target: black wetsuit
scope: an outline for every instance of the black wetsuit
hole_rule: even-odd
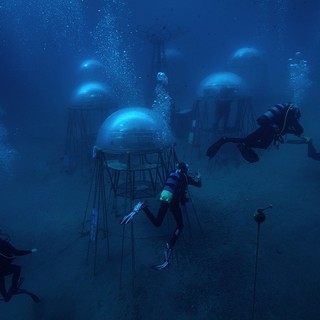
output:
[[[299,122],[294,109],[292,109],[293,111],[288,110],[289,106],[285,107],[280,114],[272,123],[268,118],[262,116],[257,120],[260,127],[244,138],[237,138],[223,137],[208,148],[207,155],[210,159],[216,154],[222,145],[229,142],[234,143],[238,143],[238,147],[243,157],[250,162],[254,162],[259,160],[258,155],[252,150],[249,148],[255,148],[266,149],[270,146],[272,142],[280,144],[283,143],[283,136],[290,133],[299,136],[304,132],[303,128]]]
[[[172,249],[176,242],[184,226],[183,223],[183,218],[180,204],[183,205],[187,202],[186,195],[187,185],[193,185],[199,187],[202,185],[201,180],[196,181],[191,177],[184,173],[180,172],[179,175],[179,182],[177,187],[173,195],[173,197],[170,203],[161,200],[161,204],[159,208],[156,218],[149,209],[148,207],[143,208],[143,210],[146,214],[150,221],[157,227],[161,226],[167,212],[169,208],[173,215],[177,225],[175,230],[168,244],[170,249]]]
[[[21,272],[21,267],[12,263],[16,256],[20,256],[30,254],[33,252],[30,250],[18,250],[12,246],[9,242],[2,239],[0,239],[0,292],[2,296],[6,299],[8,298],[8,294],[12,293],[17,287]],[[7,294],[5,286],[5,276],[12,275],[12,282],[11,287]]]

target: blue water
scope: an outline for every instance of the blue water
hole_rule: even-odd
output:
[[[255,115],[260,114],[274,104],[290,101],[298,103],[302,113],[301,121],[306,135],[312,137],[316,147],[320,152],[319,113],[320,49],[320,2],[315,0],[223,0],[128,1],[122,0],[2,0],[0,4],[0,193],[1,207],[0,228],[11,236],[12,243],[19,249],[39,248],[34,255],[17,258],[15,263],[21,265],[25,279],[24,287],[38,294],[44,301],[36,305],[25,295],[17,295],[7,304],[1,303],[1,319],[209,319],[252,319],[252,299],[257,233],[257,225],[251,217],[257,208],[273,204],[261,229],[254,319],[319,319],[319,235],[318,198],[320,168],[318,162],[308,158],[305,145],[284,144],[278,149],[259,150],[260,162],[248,165],[232,148],[226,148],[216,160],[208,162],[204,152],[214,138],[203,132],[200,146],[192,147],[188,144],[188,136],[192,126],[192,117],[189,113],[199,96],[201,82],[213,73],[236,72],[246,81]],[[98,128],[109,114],[125,106],[143,106],[151,108],[155,101],[156,74],[164,71],[168,78],[168,94],[178,115],[171,122],[176,138],[177,156],[189,163],[192,170],[201,172],[204,181],[202,189],[190,189],[203,229],[202,233],[192,223],[192,238],[187,226],[177,243],[175,260],[168,270],[158,273],[149,267],[162,257],[162,247],[174,228],[172,221],[155,230],[143,215],[139,216],[135,234],[136,270],[134,290],[131,279],[130,245],[125,254],[126,261],[121,289],[119,277],[122,231],[119,221],[127,204],[118,203],[119,214],[110,214],[110,249],[108,262],[103,238],[97,258],[97,276],[92,276],[92,259],[86,264],[88,237],[79,237],[92,177],[92,148]],[[254,48],[258,55],[239,62],[233,56],[240,48]],[[99,109],[101,102],[108,106],[96,115],[87,110],[79,115],[72,112],[79,106]],[[69,123],[81,126],[72,130],[78,141],[70,140]],[[155,211],[159,203],[153,198],[149,203]],[[88,71],[83,65],[84,61],[94,62]],[[77,96],[78,88],[89,88]],[[82,121],[87,122],[83,133]],[[190,216],[194,208],[189,204]]]

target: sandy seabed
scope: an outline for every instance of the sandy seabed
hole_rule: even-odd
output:
[[[36,293],[43,301],[37,305],[26,295],[15,296],[8,304],[1,302],[1,319],[14,320],[57,320],[154,319],[271,320],[275,319],[306,320],[320,319],[319,303],[320,299],[319,281],[320,277],[319,187],[320,163],[307,158],[305,145],[282,145],[279,150],[272,148],[266,151],[259,151],[261,159],[258,163],[248,164],[238,154],[227,147],[214,159],[209,162],[202,153],[181,143],[176,146],[179,158],[189,162],[191,171],[200,171],[203,178],[202,189],[190,188],[193,202],[186,204],[190,223],[185,222],[185,229],[175,248],[173,260],[169,268],[161,272],[154,271],[149,267],[162,261],[162,248],[175,228],[171,218],[161,228],[155,229],[143,214],[136,217],[134,222],[135,276],[132,276],[131,239],[130,226],[125,233],[124,257],[121,256],[122,228],[119,223],[122,214],[110,213],[108,218],[110,251],[107,259],[106,240],[100,237],[95,277],[93,273],[92,248],[87,264],[86,260],[89,237],[80,235],[90,186],[91,174],[89,170],[77,170],[70,174],[63,172],[61,161],[61,144],[55,140],[25,136],[17,145],[18,152],[12,173],[1,185],[1,228],[10,235],[12,243],[19,249],[38,248],[38,253],[16,258],[16,263],[23,266],[24,288]],[[252,217],[256,209],[272,203],[273,208],[266,212],[267,220],[260,225],[258,265],[256,279],[255,312],[252,318],[255,265],[257,245],[258,225]],[[158,201],[150,199],[150,206],[157,211]],[[196,220],[196,213],[200,220],[201,229]],[[120,278],[122,259],[124,267]]]

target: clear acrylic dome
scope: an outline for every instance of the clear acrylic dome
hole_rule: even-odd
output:
[[[113,153],[136,152],[157,150],[162,148],[171,146],[173,141],[172,133],[168,126],[160,116],[150,109],[137,106],[139,107],[127,107],[119,110],[110,115],[103,123],[99,130],[96,143],[96,149],[106,152]]]
[[[248,96],[248,90],[246,82],[242,78],[236,74],[231,72],[222,72],[220,73],[216,73],[212,74],[207,77],[200,83],[199,92],[199,96],[204,97],[210,97],[221,100],[232,100],[241,97]]]
[[[111,93],[111,88],[103,83],[97,82],[86,82],[78,87],[75,92],[72,98],[72,105],[76,107],[86,107],[88,108],[103,104],[104,103],[111,99],[112,94]]]
[[[79,69],[80,73],[80,76],[81,80],[86,81],[105,81],[106,79],[106,70],[102,63],[99,61],[95,59],[87,59],[82,62]]]
[[[80,66],[80,70],[83,71],[98,69],[103,69],[103,66],[98,60],[94,59],[87,59],[82,62]]]
[[[260,59],[261,58],[261,54],[260,51],[253,47],[242,47],[234,52],[231,59],[232,59],[232,62],[237,63],[253,62]]]

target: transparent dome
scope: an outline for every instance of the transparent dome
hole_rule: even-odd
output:
[[[113,153],[136,152],[157,150],[162,148],[171,146],[173,141],[172,134],[168,126],[161,117],[158,116],[153,110],[139,106],[137,107],[128,107],[117,111],[110,115],[103,123],[99,130],[96,143],[96,149],[106,152]]]
[[[76,107],[85,107],[89,108],[97,106],[107,102],[112,96],[111,92],[111,88],[104,84],[99,82],[88,82],[79,86],[76,90],[72,98],[72,105]]]
[[[243,47],[237,50],[236,50],[232,56],[232,62],[237,63],[253,62],[260,59],[261,58],[261,54],[260,51],[253,47]]]
[[[87,59],[82,62],[79,69],[81,74],[81,77],[83,81],[104,81],[106,77],[106,72],[105,68],[102,63],[95,59]]]
[[[84,71],[88,70],[99,69],[103,69],[103,65],[97,60],[93,59],[88,59],[84,61],[83,61],[80,66],[80,70]]]
[[[212,74],[207,77],[200,83],[199,92],[199,96],[204,97],[211,97],[218,100],[232,100],[241,97],[248,96],[248,90],[246,82],[242,78],[236,74],[231,72],[222,72],[220,73],[216,73]]]

